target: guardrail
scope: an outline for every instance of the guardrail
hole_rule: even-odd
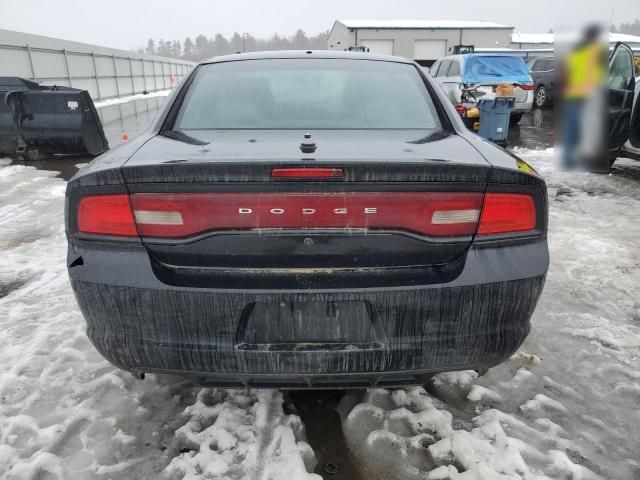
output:
[[[171,88],[194,67],[192,63],[158,57],[137,56],[133,52],[130,56],[116,55],[109,55],[102,53],[84,52],[36,47],[0,44],[0,76],[16,76],[31,79],[46,85],[54,85],[67,86],[87,90],[94,101],[102,100]]]

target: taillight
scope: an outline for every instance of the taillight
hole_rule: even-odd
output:
[[[483,193],[442,193],[438,192],[402,193],[351,193],[227,193],[133,194],[131,198],[135,218],[141,235],[149,237],[182,238],[210,231],[277,229],[329,229],[398,230],[429,236],[461,236],[475,234],[483,198]]]
[[[341,168],[322,168],[309,167],[305,168],[273,168],[271,174],[272,177],[277,178],[329,178],[344,177],[344,170]]]
[[[454,107],[458,114],[462,117],[466,116],[467,109],[464,105],[460,104],[456,104]]]
[[[534,202],[531,196],[524,194],[494,193],[486,193],[484,203],[477,232],[478,235],[484,235],[513,233],[527,231],[535,229],[536,225],[536,211]]]
[[[137,236],[136,227],[130,207],[128,194],[109,194],[107,195],[95,195],[83,197],[79,203],[77,223],[79,232],[93,234],[130,237]]]
[[[533,86],[532,84],[517,84],[517,86],[523,90],[528,91],[532,91],[534,87]]]
[[[514,233],[533,230],[536,226],[536,211],[533,198],[525,194],[495,193],[443,193],[439,192],[365,193],[344,193],[155,193],[94,195],[83,197],[79,203],[77,223],[79,233],[126,237],[142,236],[161,238],[183,238],[211,231],[277,229],[348,229],[405,231],[427,236],[444,237]]]

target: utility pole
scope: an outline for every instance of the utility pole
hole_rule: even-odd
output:
[[[613,6],[611,9],[610,26],[610,30],[611,28],[612,25],[613,27],[613,22],[615,9]]]
[[[244,33],[242,34],[243,46],[243,52],[246,52],[246,39],[249,35],[248,33]]]

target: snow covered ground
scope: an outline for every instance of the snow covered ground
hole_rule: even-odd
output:
[[[298,418],[283,414],[281,393],[276,391],[228,391],[190,388],[186,383],[157,377],[142,383],[115,369],[100,357],[84,335],[83,320],[76,306],[66,273],[63,216],[65,182],[52,172],[41,171],[29,166],[7,166],[8,161],[0,161],[0,290],[0,478],[21,479],[156,478],[163,472],[167,478],[280,479],[286,474],[296,479],[312,478],[304,466],[312,470],[315,461]]]
[[[545,289],[533,319],[533,330],[516,356],[478,380],[474,371],[439,375],[428,388],[369,392],[361,399],[344,399],[341,411],[348,441],[363,461],[384,473],[404,471],[400,478],[419,478],[446,479],[634,479],[640,478],[640,280],[640,163],[622,159],[612,175],[552,172],[553,151],[517,150],[519,154],[547,178],[550,203],[550,243],[551,265]]]
[[[518,150],[548,179],[551,214],[549,238],[552,262],[545,290],[533,320],[533,331],[519,352],[509,361],[478,379],[473,371],[439,375],[429,386],[346,394],[338,407],[346,438],[368,478],[437,479],[640,479],[640,294],[640,163],[623,160],[611,176],[551,172],[552,150]],[[299,417],[284,412],[282,393],[275,391],[196,389],[177,379],[152,375],[142,382],[112,367],[98,355],[84,335],[84,325],[66,277],[63,216],[65,181],[48,172],[0,159],[0,478],[17,479],[285,479],[290,480],[320,478],[312,473],[316,462]]]

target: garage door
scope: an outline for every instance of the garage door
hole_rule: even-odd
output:
[[[363,46],[369,48],[371,53],[383,54],[388,55],[393,55],[393,48],[394,40],[374,39],[371,40],[362,40],[358,43]]]
[[[416,40],[414,44],[414,60],[436,60],[446,55],[446,40]]]

